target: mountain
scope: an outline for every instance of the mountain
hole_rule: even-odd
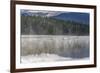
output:
[[[26,16],[38,16],[47,17],[51,17],[56,16],[62,13],[61,11],[41,11],[35,10],[37,11],[29,10],[22,10],[21,13],[21,15]]]
[[[21,13],[22,16],[38,16],[45,17],[49,17],[61,20],[68,21],[72,21],[85,24],[89,24],[89,14],[87,13],[71,12],[67,12],[59,11],[44,11],[40,10],[42,11],[34,10],[36,11],[30,10],[22,10]]]
[[[39,12],[36,13],[28,12],[27,11],[20,14],[23,16],[46,16],[47,13],[43,13]]]
[[[85,24],[89,24],[89,14],[87,13],[78,13],[74,12],[71,12],[67,13],[62,13],[56,16],[53,16],[53,18],[54,18],[67,21],[70,20],[68,21],[73,21]]]

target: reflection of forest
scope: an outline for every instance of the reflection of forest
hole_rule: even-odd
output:
[[[51,18],[47,17],[35,16],[21,16],[21,34],[24,35],[29,35],[27,34],[33,35],[31,34],[40,35],[89,35],[89,25],[87,24],[79,23],[71,21],[67,21]]]

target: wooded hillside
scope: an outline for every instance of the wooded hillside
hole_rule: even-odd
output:
[[[21,14],[21,34],[24,35],[89,35],[89,24],[85,24],[72,21],[66,21],[62,20],[49,17],[34,16],[22,16]]]

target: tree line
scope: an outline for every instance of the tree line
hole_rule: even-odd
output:
[[[24,35],[89,35],[89,24],[85,24],[72,21],[66,21],[50,17],[36,16],[25,16],[21,15],[21,34]]]

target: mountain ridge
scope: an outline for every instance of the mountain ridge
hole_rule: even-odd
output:
[[[37,16],[48,17],[62,20],[67,21],[72,21],[81,23],[85,24],[89,24],[89,14],[87,13],[71,12],[67,12],[53,11],[46,11],[48,12],[44,11],[25,11],[21,12],[21,15],[24,16]]]

